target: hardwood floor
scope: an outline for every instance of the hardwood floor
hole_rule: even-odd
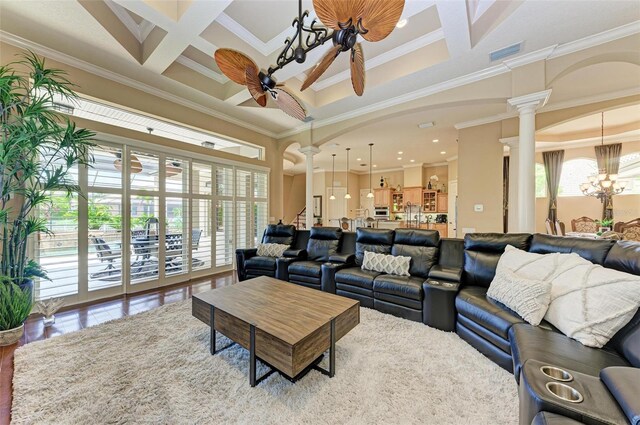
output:
[[[12,400],[13,359],[16,348],[34,341],[42,340],[103,323],[107,321],[137,314],[167,304],[190,299],[193,294],[224,286],[228,286],[236,281],[236,272],[227,272],[208,277],[132,295],[124,295],[105,301],[99,301],[71,307],[64,309],[56,314],[56,320],[53,326],[45,328],[41,316],[30,317],[25,324],[25,333],[21,340],[12,346],[0,347],[0,425],[9,424]]]

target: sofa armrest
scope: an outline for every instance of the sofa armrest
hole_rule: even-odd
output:
[[[251,248],[249,249],[236,249],[236,267],[239,281],[242,281],[246,279],[246,274],[244,262],[247,260],[257,255],[257,248]]]
[[[431,279],[429,279],[423,283],[424,296],[423,303],[423,323],[431,327],[450,332],[455,331],[455,321],[456,317],[455,300],[461,284],[453,282],[443,282]]]
[[[289,276],[288,269],[289,265],[297,261],[301,261],[301,258],[295,257],[280,257],[276,259],[276,278],[283,281],[289,281]]]
[[[355,264],[355,254],[351,253],[346,253],[344,254],[334,254],[330,256],[329,257],[329,262],[332,263]]]
[[[340,270],[350,266],[351,265],[343,262],[330,262],[322,264],[321,269],[321,289],[322,291],[334,294],[336,293],[336,287],[335,274]]]
[[[609,391],[620,406],[632,425],[636,425],[640,424],[640,398],[638,395],[640,392],[640,369],[632,367],[607,367],[600,372],[600,377]]]
[[[430,269],[428,277],[433,280],[440,281],[454,282],[458,283],[461,281],[462,273],[462,268],[444,266],[439,264],[437,264]]]
[[[303,260],[307,258],[307,253],[306,249],[288,249],[283,253],[283,257],[288,258],[294,258],[298,260]]]

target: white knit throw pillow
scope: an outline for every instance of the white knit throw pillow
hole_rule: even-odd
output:
[[[257,244],[257,256],[274,257],[282,257],[284,252],[291,247],[285,244],[269,243],[264,244]]]
[[[538,326],[546,314],[550,301],[551,283],[547,279],[557,267],[558,258],[561,254],[554,254],[546,255],[529,253],[508,245],[498,263],[495,276],[488,289],[487,296],[503,304],[515,312],[531,325]]]
[[[393,275],[406,276],[411,275],[409,273],[411,257],[403,256],[396,256],[365,251],[364,256],[363,263],[361,267],[364,270],[376,271]]]

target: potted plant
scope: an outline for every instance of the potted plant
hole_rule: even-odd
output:
[[[32,297],[31,293],[28,289],[24,289],[12,282],[10,278],[3,276],[0,279],[0,346],[10,345],[16,343],[22,336],[24,332],[24,323],[31,311],[32,307]]]
[[[0,67],[0,235],[1,243],[0,274],[3,278],[3,296],[10,297],[6,302],[16,316],[13,321],[21,319],[24,305],[18,309],[17,304],[23,304],[21,292],[14,288],[26,289],[32,302],[34,276],[46,279],[46,275],[37,262],[27,257],[27,242],[30,236],[37,233],[51,233],[45,220],[35,214],[39,208],[51,205],[53,193],[63,193],[68,196],[79,192],[79,188],[69,176],[69,171],[77,164],[90,164],[93,132],[78,128],[67,116],[59,112],[60,102],[71,103],[78,97],[72,89],[73,85],[66,79],[64,71],[46,68],[44,59],[29,52],[19,60]]]
[[[604,219],[600,220],[596,220],[596,222],[599,226],[597,234],[600,235],[606,231],[610,231],[613,224],[613,219]]]

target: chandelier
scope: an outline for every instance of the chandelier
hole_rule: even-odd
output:
[[[608,174],[605,168],[598,170],[598,174],[589,176],[588,181],[581,184],[580,188],[583,194],[587,196],[595,197],[603,203],[608,200],[614,195],[622,193],[626,189],[627,182],[619,180],[617,174]],[[601,145],[604,145],[604,112],[601,115]]]

